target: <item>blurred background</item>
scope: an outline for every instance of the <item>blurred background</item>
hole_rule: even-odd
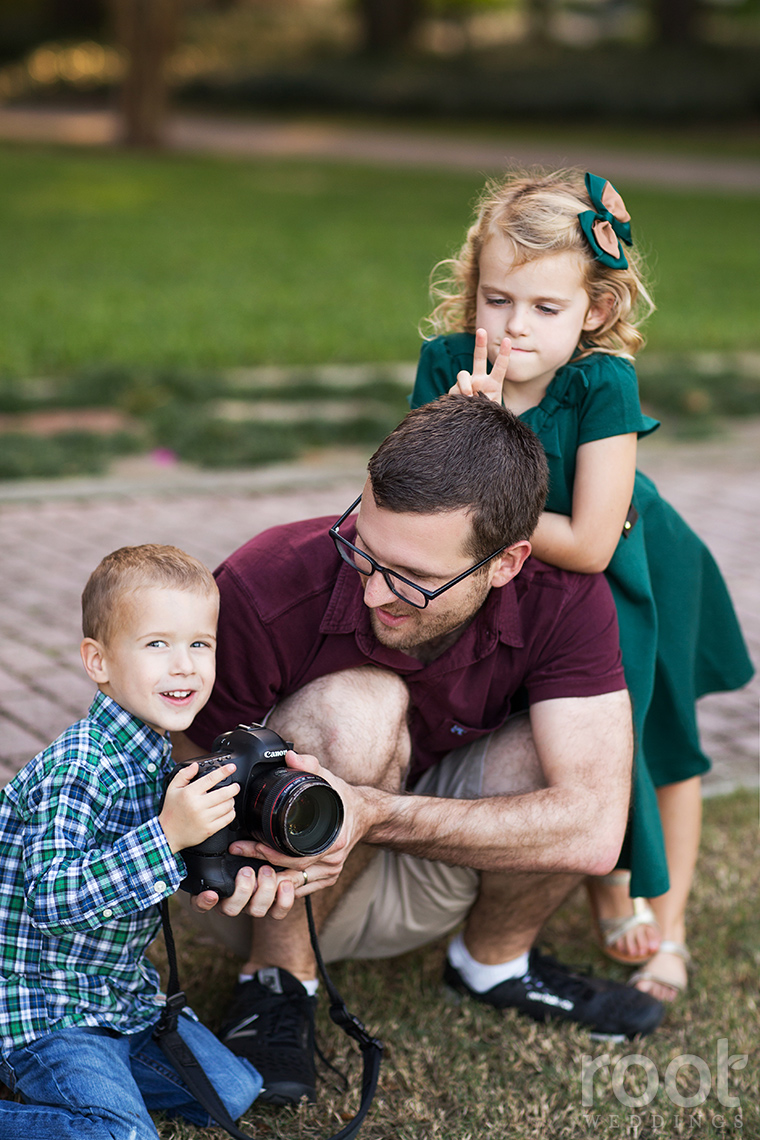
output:
[[[648,346],[638,361],[644,399],[675,431],[698,436],[718,431],[724,417],[760,413],[760,52],[760,0],[0,0],[0,479],[104,471],[135,454],[160,464],[250,466],[326,447],[356,446],[368,453],[404,413],[427,311],[429,271],[460,244],[482,181],[512,163],[576,164],[613,179],[633,215],[635,239],[647,253],[658,310],[647,326]]]

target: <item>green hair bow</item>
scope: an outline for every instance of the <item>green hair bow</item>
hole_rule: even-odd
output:
[[[585,174],[585,185],[596,211],[588,210],[581,212],[578,216],[581,228],[593,251],[595,259],[612,268],[626,269],[628,265],[621,242],[632,246],[630,216],[620,195],[610,182],[590,173]]]

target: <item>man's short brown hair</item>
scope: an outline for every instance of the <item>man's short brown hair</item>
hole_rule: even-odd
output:
[[[377,450],[367,465],[377,506],[399,513],[433,514],[465,509],[470,515],[473,528],[467,551],[478,560],[499,549],[531,537],[547,499],[548,473],[543,447],[534,432],[510,411],[481,394],[472,397],[448,394],[409,413]]]
[[[211,572],[203,563],[173,545],[145,544],[138,546],[121,548],[105,556],[90,576],[82,594],[82,625],[84,637],[107,644],[116,631],[123,602],[125,597],[146,586],[187,590],[218,597],[218,588]]]

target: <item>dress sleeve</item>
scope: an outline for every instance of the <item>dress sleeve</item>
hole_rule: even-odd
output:
[[[455,380],[454,364],[444,337],[437,337],[422,344],[413,392],[409,398],[410,407],[414,409],[433,401],[449,391]]]
[[[597,354],[587,362],[580,362],[583,379],[583,392],[580,402],[578,445],[596,440],[634,432],[641,438],[657,429],[659,422],[643,413],[640,404],[638,385],[635,370],[630,362],[619,357]]]

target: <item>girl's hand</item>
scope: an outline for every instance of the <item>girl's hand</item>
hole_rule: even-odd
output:
[[[179,771],[169,784],[165,795],[163,807],[158,819],[173,854],[184,848],[197,845],[231,823],[235,816],[235,797],[241,789],[237,782],[218,789],[216,785],[235,771],[235,764],[228,764],[192,782],[198,770],[198,763],[192,763]]]
[[[481,392],[497,403],[502,403],[502,392],[511,350],[511,341],[506,337],[502,340],[497,358],[490,373],[487,370],[487,334],[485,329],[477,329],[475,336],[475,344],[472,374],[464,370],[457,373],[457,380],[450,390],[448,394],[460,394],[468,396]]]

